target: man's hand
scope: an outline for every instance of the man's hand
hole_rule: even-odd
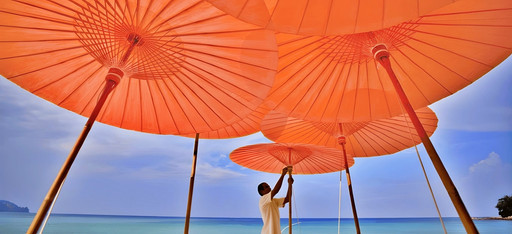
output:
[[[285,175],[288,171],[288,167],[284,167],[282,170],[282,175]]]

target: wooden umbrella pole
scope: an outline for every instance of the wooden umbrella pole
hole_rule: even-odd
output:
[[[292,234],[292,184],[289,183],[288,188],[288,193],[287,191],[289,202],[289,234]],[[288,166],[289,179],[292,175],[292,166]]]
[[[195,178],[195,174],[197,161],[198,145],[199,137],[199,133],[196,133],[194,146],[193,159],[191,173],[189,186],[189,190],[187,208],[185,224],[184,230],[184,234],[188,234],[189,232],[189,228],[191,212],[192,199],[194,184]]]
[[[345,136],[343,134],[342,125],[343,124],[339,123],[340,133],[343,135],[338,138],[338,143],[342,146],[345,165],[346,176],[347,178],[347,183],[350,196],[351,203],[354,220],[357,234],[361,234],[358,218],[355,202],[354,196],[353,195],[353,191],[352,187],[350,174],[348,162],[348,158],[347,158],[345,146],[346,142]]]
[[[50,206],[49,210],[48,210],[47,214],[43,220],[41,227],[39,229],[38,233],[40,234],[44,232],[45,227],[52,212],[53,208],[55,204],[56,199],[57,200],[62,189],[62,187],[65,182],[65,179],[59,188],[57,192],[54,200]]]
[[[345,159],[346,174],[348,187],[350,196],[351,203],[354,219],[356,230],[357,234],[361,234],[358,218],[353,191],[351,182],[351,178],[349,169],[347,161],[348,160],[345,151],[345,147],[344,145],[342,146]]]
[[[423,144],[426,149],[435,168],[442,181],[444,186],[448,193],[455,207],[467,233],[479,233],[461,198],[455,186],[441,160],[415,112],[391,67],[389,57],[389,53],[385,45],[381,44],[376,46],[371,50],[375,58],[386,70],[401,100],[403,105],[407,112]]]
[[[118,83],[123,75],[123,72],[117,68],[111,68],[106,77],[106,83],[103,91],[97,103],[83,129],[74,146],[60,170],[43,201],[30,226],[26,233],[36,234],[40,227],[41,224],[48,212],[48,211],[65,179],[76,157],[99,113],[108,96]]]
[[[289,180],[288,183],[288,189],[287,193],[289,205],[289,223],[288,228],[289,226],[289,234],[293,233],[292,232],[292,201],[291,196],[292,184],[289,183]],[[288,159],[288,168],[289,178],[290,178],[292,173],[293,167],[290,165],[292,165],[291,150],[293,149],[289,148],[288,147],[289,152]]]

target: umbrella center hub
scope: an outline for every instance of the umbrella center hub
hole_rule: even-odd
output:
[[[141,35],[134,33],[129,33],[127,37],[127,40],[132,44],[137,46],[141,46],[143,45],[145,41],[142,37]]]
[[[378,59],[385,58],[389,57],[389,52],[385,44],[378,44],[374,46],[371,51],[374,56],[374,58],[380,60]]]

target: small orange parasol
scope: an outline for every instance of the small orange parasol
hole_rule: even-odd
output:
[[[258,144],[241,147],[231,152],[230,159],[234,162],[240,165],[254,170],[271,173],[280,173],[282,168],[288,166],[293,166],[293,174],[319,174],[340,171],[345,169],[345,161],[340,150],[323,146],[295,143],[266,143],[264,144]],[[350,166],[354,165],[354,161],[352,157],[348,157],[347,163]]]
[[[335,148],[343,149],[339,142],[339,137],[342,136],[346,138],[346,152],[354,157],[368,157],[392,154],[413,146],[419,143],[420,139],[412,124],[410,119],[407,114],[386,119],[382,119],[366,122],[357,122],[341,123],[343,132],[340,132],[339,123],[332,123],[307,121],[287,116],[277,111],[270,111],[261,122],[261,131],[267,138],[273,141],[283,143],[301,143],[319,145]],[[434,112],[430,108],[426,107],[416,111],[417,114],[428,135],[431,136],[436,129],[438,120]]]
[[[293,174],[318,174],[339,171],[346,169],[354,164],[353,157],[342,157],[342,152],[339,150],[322,146],[296,143],[268,143],[266,144],[258,144],[241,147],[234,150],[230,155],[230,159],[234,162],[240,165],[254,170],[272,173],[280,173],[283,167],[293,168]],[[292,215],[291,208],[291,199],[289,199],[289,233],[292,233],[292,226],[291,219]],[[288,188],[291,190],[291,183]],[[292,173],[289,169],[290,177]]]
[[[363,32],[377,30],[395,25],[418,17],[426,14],[433,10],[454,2],[454,0],[419,0],[415,1],[405,0],[382,1],[362,0],[349,1],[347,0],[336,1],[330,0],[281,0],[277,1],[273,0],[206,0],[220,9],[242,20],[270,29],[280,32],[307,35],[336,35]]]
[[[218,129],[240,120],[248,115],[262,103],[273,82],[277,61],[274,33],[245,23],[219,10],[206,2],[198,0],[181,1],[95,0],[61,1],[7,0],[0,7],[0,48],[2,52],[0,59],[0,74],[25,89],[55,104],[89,118],[84,129],[45,198],[28,231],[32,234],[36,232],[54,199],[95,120],[118,127],[145,132],[163,134],[187,134]]]

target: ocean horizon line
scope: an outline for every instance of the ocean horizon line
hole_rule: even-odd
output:
[[[142,215],[132,214],[134,215],[128,214],[101,214],[81,213],[83,214],[77,213],[53,213],[50,215],[58,215],[81,216],[100,216],[123,217],[136,217],[159,218],[185,218],[185,216],[175,216],[169,215],[171,216],[161,215]],[[358,217],[358,219],[432,219],[430,218],[438,219],[438,216],[421,216],[423,217],[417,216],[419,217]],[[233,217],[211,216],[191,216],[191,218],[196,219],[261,219],[261,217]],[[338,219],[338,217],[299,217],[299,219]],[[475,216],[474,218],[499,218],[498,216],[494,217],[488,216]],[[458,218],[460,217],[454,216],[444,216],[441,218]],[[341,217],[341,219],[354,219],[351,217]],[[288,219],[287,217],[283,217],[280,219]],[[29,212],[29,214],[37,214],[35,213]],[[292,217],[293,219],[297,219],[297,217]]]

